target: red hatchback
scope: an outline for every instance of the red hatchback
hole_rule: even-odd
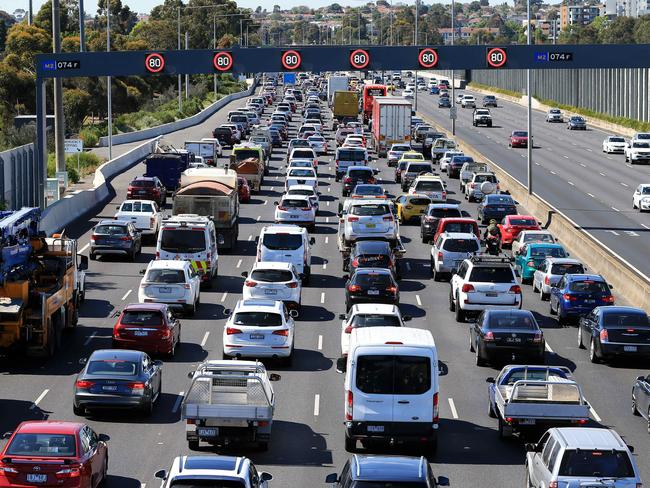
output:
[[[527,131],[513,131],[509,138],[509,147],[527,147],[528,141],[528,135]]]
[[[128,304],[121,313],[114,327],[112,344],[114,349],[130,349],[147,352],[151,354],[164,354],[174,357],[176,347],[181,343],[181,325],[178,319],[174,317],[171,311],[166,304],[158,303],[148,303],[146,304]]]
[[[156,202],[160,208],[164,208],[166,201],[166,189],[157,177],[135,177],[130,183],[127,190],[127,199],[132,199],[151,200]]]
[[[32,488],[36,486],[67,488],[95,488],[106,480],[108,466],[108,447],[106,443],[108,437],[102,434],[98,434],[89,426],[83,423],[56,421],[27,421],[20,424],[7,443],[0,456],[0,488],[9,487]]]
[[[250,187],[245,177],[237,177],[237,184],[238,198],[240,203],[249,203],[251,196],[251,192]]]
[[[432,242],[436,243],[439,236],[444,232],[463,233],[474,233],[480,240],[480,232],[478,223],[475,219],[462,217],[458,218],[451,217],[447,218],[443,218],[439,220],[437,229]]]
[[[517,239],[520,232],[524,230],[541,230],[540,223],[533,216],[527,215],[509,215],[504,218],[502,223],[498,224],[501,234],[501,242],[502,246],[512,245],[513,241]]]

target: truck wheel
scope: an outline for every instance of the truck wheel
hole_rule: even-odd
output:
[[[509,437],[510,436],[506,431],[506,425],[502,418],[498,418],[498,430],[499,436],[501,439],[505,439]]]
[[[345,450],[348,452],[353,453],[357,452],[356,444],[357,444],[356,440],[352,439],[347,436],[345,438]]]

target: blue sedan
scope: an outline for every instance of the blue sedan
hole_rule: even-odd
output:
[[[483,224],[487,224],[492,219],[498,220],[496,222],[501,222],[506,215],[516,215],[518,211],[516,207],[517,203],[510,195],[500,194],[489,194],[482,200],[478,207],[478,218]]]
[[[602,276],[590,274],[566,274],[560,280],[557,285],[551,288],[550,301],[550,315],[558,314],[558,321],[562,326],[572,318],[576,319],[589,313],[597,307],[602,306],[613,305],[615,301],[610,287]]]

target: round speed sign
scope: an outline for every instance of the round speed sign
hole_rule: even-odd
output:
[[[213,60],[213,64],[215,68],[219,71],[223,72],[231,70],[233,66],[233,58],[230,52],[224,51],[215,53]]]
[[[299,68],[301,64],[302,59],[300,53],[295,50],[290,50],[283,52],[281,58],[281,62],[284,68],[288,70],[295,70]]]
[[[366,50],[362,49],[354,49],[350,54],[349,61],[351,66],[356,69],[365,69],[369,65],[370,61],[370,55]]]
[[[430,48],[425,48],[420,50],[418,57],[418,61],[419,65],[423,68],[428,69],[432,68],[436,66],[438,62],[438,54],[434,49]]]
[[[489,48],[487,51],[486,59],[488,67],[493,68],[500,68],[504,66],[507,61],[507,57],[506,50],[502,48],[494,47],[496,48]]]
[[[165,66],[165,62],[164,58],[161,54],[157,53],[150,53],[145,59],[145,69],[150,73],[158,73],[162,71]]]

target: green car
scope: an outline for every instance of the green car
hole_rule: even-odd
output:
[[[522,283],[531,283],[535,271],[544,261],[548,257],[561,258],[565,258],[569,256],[561,244],[542,243],[529,243],[515,258],[515,268],[520,274]]]

